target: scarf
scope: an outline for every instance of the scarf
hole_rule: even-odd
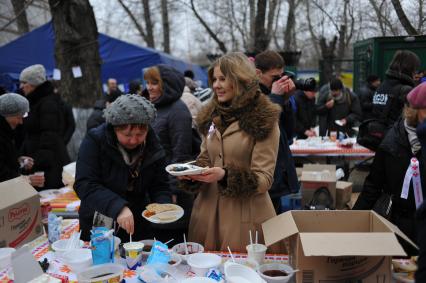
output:
[[[421,147],[421,145],[416,133],[416,128],[408,125],[406,120],[404,120],[404,126],[406,131],[408,135],[408,139],[410,143],[412,153],[415,155],[420,151]]]
[[[127,187],[127,191],[134,191],[134,185],[135,179],[139,177],[139,168],[143,158],[144,149],[145,145],[144,143],[140,146],[137,148],[133,150],[127,150],[118,143],[118,147],[119,151],[121,154],[126,165],[128,165],[129,169],[129,175]]]
[[[242,93],[235,95],[233,99],[229,102],[222,103],[218,101],[216,94],[213,98],[214,109],[212,113],[212,120],[215,126],[222,135],[228,126],[239,119],[243,113],[246,113],[252,111],[256,105],[257,100],[261,94],[258,81],[253,81],[245,87]]]

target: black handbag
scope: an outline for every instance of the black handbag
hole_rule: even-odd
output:
[[[315,191],[311,200],[308,204],[305,205],[305,209],[308,210],[329,210],[334,209],[333,200],[333,198],[330,192],[327,187],[320,187]]]
[[[374,205],[373,209],[371,209],[383,217],[389,220],[391,216],[392,208],[392,195],[390,195],[386,193],[382,193],[381,195]]]
[[[373,151],[376,151],[384,137],[388,129],[386,123],[381,120],[375,119],[368,119],[361,123],[357,137],[357,143]]]

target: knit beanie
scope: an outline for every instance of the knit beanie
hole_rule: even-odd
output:
[[[139,95],[133,94],[120,95],[111,105],[109,105],[104,111],[104,115],[106,122],[114,126],[122,125],[135,124],[142,124],[146,125],[152,122],[156,116],[156,110],[153,104],[143,97]]]
[[[410,91],[407,96],[407,99],[411,107],[415,109],[422,109],[426,108],[426,83],[421,83]]]
[[[24,116],[28,111],[29,113],[29,103],[27,99],[23,96],[15,93],[7,93],[0,96],[0,115],[4,117],[20,115]]]
[[[22,82],[30,83],[29,84],[34,86],[38,86],[45,82],[46,80],[46,72],[44,67],[40,64],[35,64],[37,65],[33,65],[26,68],[21,72],[19,80]]]

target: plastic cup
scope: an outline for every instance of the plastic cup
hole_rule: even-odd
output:
[[[247,245],[246,247],[248,255],[247,258],[250,260],[252,260],[258,263],[259,265],[263,263],[265,256],[267,248],[265,245],[261,244],[250,244],[252,245]]]
[[[330,140],[334,142],[337,140],[337,131],[331,131],[330,134]]]
[[[142,256],[142,252],[144,245],[143,243],[139,242],[131,242],[129,243],[124,243],[123,247],[125,251],[126,261],[127,267],[132,270],[134,270],[139,266],[141,265]]]
[[[44,176],[44,171],[38,171],[33,173],[35,174],[33,175],[38,176]]]

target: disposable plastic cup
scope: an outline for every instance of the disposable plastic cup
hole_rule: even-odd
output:
[[[142,252],[144,245],[143,243],[139,242],[129,242],[131,243],[126,243],[122,246],[125,250],[126,260],[127,267],[132,270],[134,270],[139,266],[141,265],[142,257]]]
[[[265,245],[261,244],[251,244],[246,246],[248,256],[247,257],[247,258],[256,262],[259,264],[262,264],[264,260],[267,248]]]

